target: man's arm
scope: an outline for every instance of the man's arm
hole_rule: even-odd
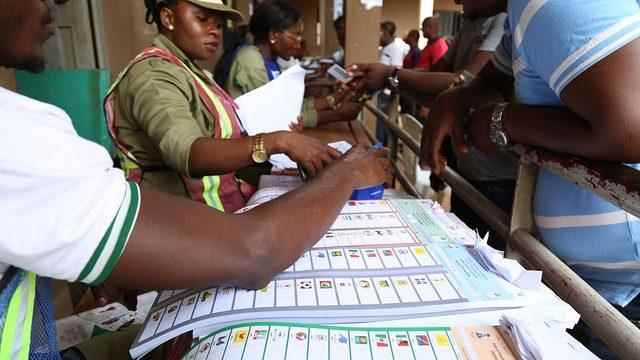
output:
[[[154,191],[144,191],[139,218],[125,251],[110,278],[118,286],[143,289],[183,288],[215,284],[255,288],[262,288],[278,273],[290,266],[301,254],[319,240],[331,225],[354,189],[384,182],[389,166],[384,157],[384,152],[356,148],[345,157],[327,169],[315,179],[302,188],[241,215],[222,214],[193,201],[180,199]]]
[[[561,97],[567,108],[547,107],[537,107],[513,104],[508,107],[504,115],[504,123],[508,134],[514,142],[542,147],[560,152],[569,153],[598,160],[630,162],[640,162],[640,109],[636,94],[640,93],[640,73],[626,70],[635,68],[640,59],[640,40],[635,40],[607,57],[583,73],[574,80],[562,91]],[[487,118],[486,112],[477,116]]]
[[[419,71],[408,69],[400,69],[398,72],[398,77],[401,89],[411,90],[426,95],[432,96],[437,95],[446,90],[458,80],[460,73],[445,72],[429,72]],[[378,90],[384,87],[386,79],[391,76],[395,68],[376,64],[359,64],[354,72],[358,76],[365,76],[365,85],[371,90]],[[484,51],[478,51],[472,60],[464,70],[474,75],[479,74],[483,67],[490,62],[493,53]]]

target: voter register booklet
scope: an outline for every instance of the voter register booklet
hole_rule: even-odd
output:
[[[256,290],[212,286],[198,289],[185,289],[160,292],[143,327],[131,349],[132,357],[138,357],[170,339],[192,330],[207,329],[206,333],[247,321],[284,321],[328,324],[364,322],[422,317],[445,314],[514,308],[525,305],[524,297],[513,287],[492,273],[487,271],[472,257],[460,238],[471,236],[468,228],[464,227],[435,203],[428,200],[379,200],[375,201],[351,201],[347,203],[331,228],[316,245],[264,288]]]

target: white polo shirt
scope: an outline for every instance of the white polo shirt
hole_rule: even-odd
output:
[[[398,67],[402,67],[404,59],[410,51],[410,46],[401,39],[397,37],[393,41],[381,49],[380,54],[380,63],[386,65]]]
[[[30,99],[0,87],[0,108],[2,115],[0,122],[0,226],[2,233],[0,244],[0,274],[12,266],[47,277],[89,283],[100,283],[108,277],[124,250],[138,215],[140,200],[140,191],[137,185],[127,182],[122,171],[115,169],[107,150],[78,136],[67,114],[59,108]]]

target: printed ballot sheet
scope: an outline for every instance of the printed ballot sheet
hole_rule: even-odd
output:
[[[194,344],[183,360],[287,360],[291,359],[324,360],[376,360],[380,359],[409,360],[421,359],[430,360],[501,359],[512,360],[517,359],[496,327],[478,327],[474,326],[454,328],[442,327],[406,328],[364,328],[275,323],[251,323],[220,330],[206,337]]]
[[[204,328],[214,330],[246,321],[290,321],[329,324],[412,318],[452,312],[488,310],[523,306],[523,301],[495,275],[484,270],[464,247],[451,240],[459,233],[449,230],[438,214],[438,209],[433,203],[419,200],[380,200],[376,201],[349,201],[331,228],[317,244],[261,290],[247,290],[228,287],[215,287],[166,291],[160,293],[142,330],[134,342],[131,352],[134,357],[141,355],[170,339],[191,330]]]

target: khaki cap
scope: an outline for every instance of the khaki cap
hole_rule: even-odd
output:
[[[231,19],[235,21],[242,21],[243,17],[240,12],[224,4],[222,0],[186,0],[196,5],[223,13],[224,16]]]

